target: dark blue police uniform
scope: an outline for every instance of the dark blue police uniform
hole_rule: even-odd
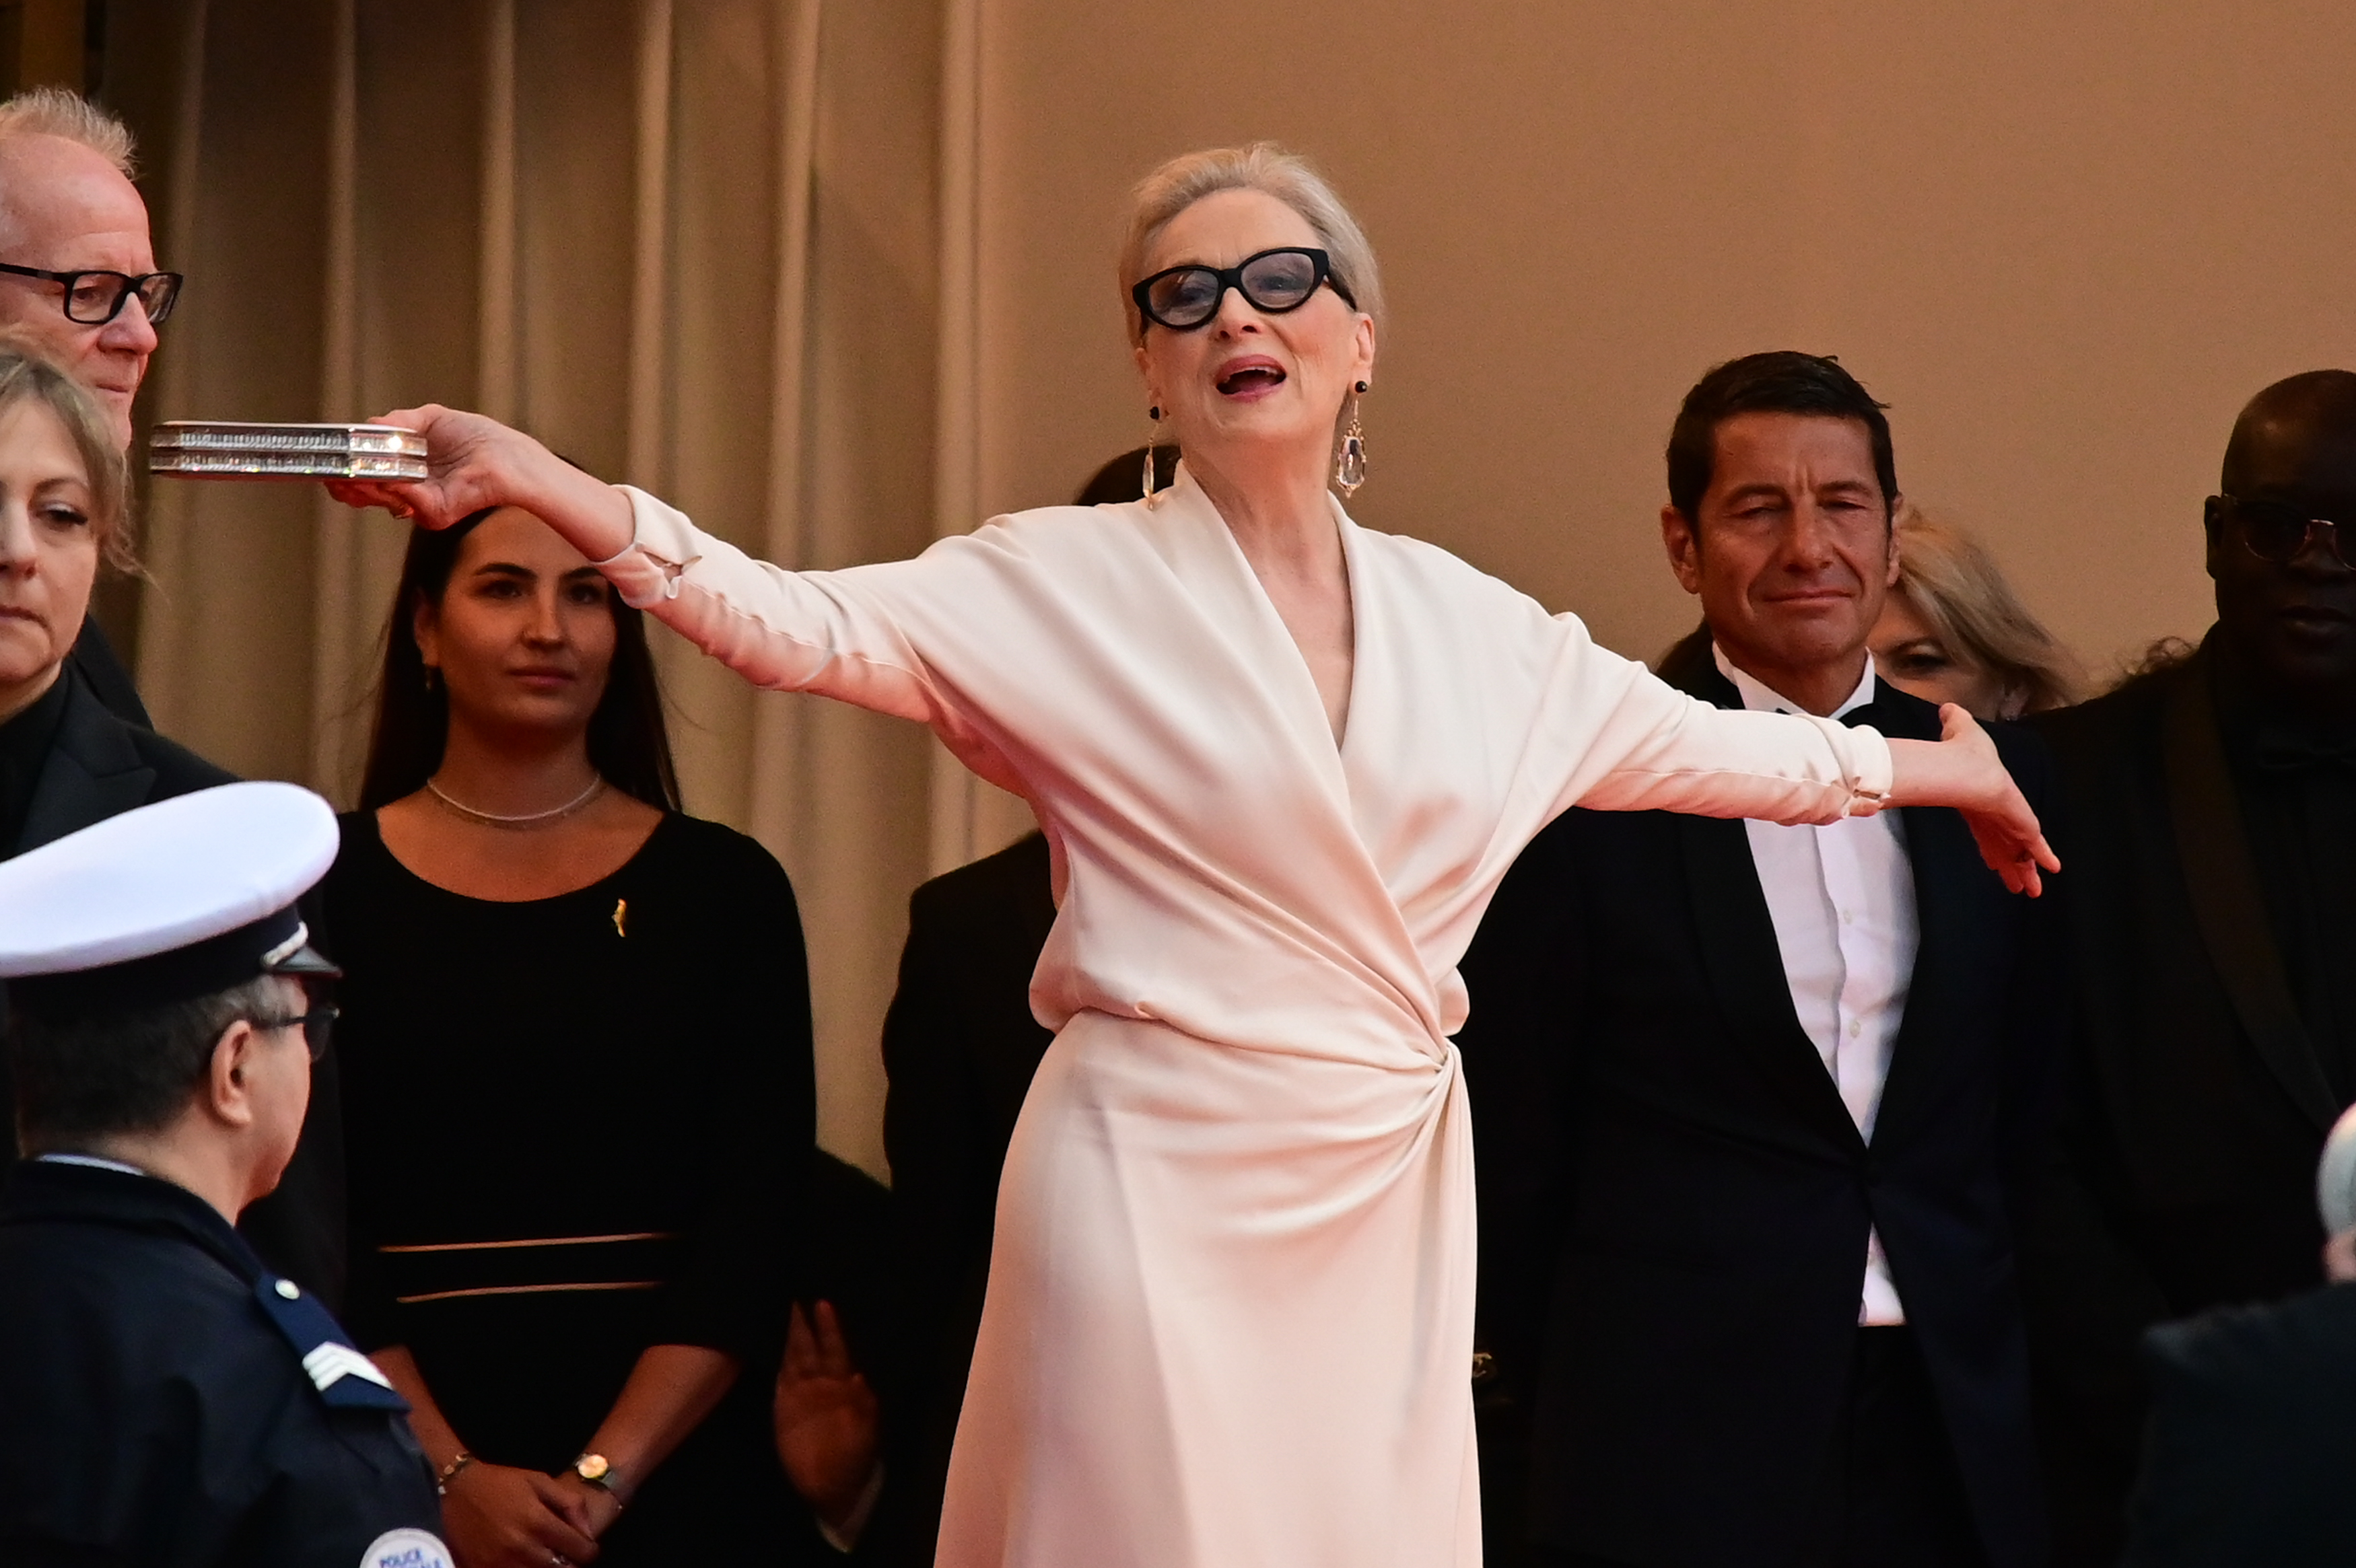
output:
[[[0,1563],[10,1568],[447,1568],[432,1470],[406,1424],[406,1404],[356,1352],[323,1306],[263,1266],[232,1227],[205,1200],[170,1182],[114,1168],[43,1160],[17,1164],[0,1200]]]

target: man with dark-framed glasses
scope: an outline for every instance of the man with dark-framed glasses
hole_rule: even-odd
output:
[[[2216,622],[2195,653],[2136,677],[2106,698],[2039,719],[2062,769],[2077,1012],[2072,1082],[2050,1189],[2029,1213],[2022,1258],[2064,1563],[2115,1562],[2144,1429],[2143,1331],[2213,1307],[2276,1299],[2322,1281],[2313,1172],[2327,1130],[2356,1094],[2356,373],[2325,369],[2270,385],[2242,410],[2204,513],[2206,568],[2214,583]]]
[[[176,304],[181,279],[155,270],[145,204],[131,180],[134,138],[122,122],[70,91],[37,87],[0,102],[0,329],[27,342],[92,389],[111,418],[118,443],[127,450],[133,438],[132,408],[158,341],[155,329]],[[152,724],[133,682],[93,619],[86,622],[71,660],[106,708],[130,722],[148,728]]]
[[[145,206],[131,179],[132,137],[121,123],[70,93],[37,88],[0,104],[0,326],[27,337],[100,396],[125,448],[132,440],[131,409],[158,341],[155,327],[170,314],[182,280],[155,269]]]

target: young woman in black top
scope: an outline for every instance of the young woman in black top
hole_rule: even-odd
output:
[[[391,623],[366,783],[324,894],[327,938],[346,971],[341,1027],[351,1190],[354,1329],[414,1407],[414,1428],[444,1478],[447,1535],[464,1568],[774,1562],[793,1504],[767,1439],[767,1380],[788,1315],[791,1230],[812,1147],[814,1113],[809,987],[794,892],[776,860],[748,837],[681,814],[643,624],[578,552],[527,512],[502,507],[441,533],[414,533]]]

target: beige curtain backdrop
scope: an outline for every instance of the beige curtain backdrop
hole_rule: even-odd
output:
[[[915,553],[935,532],[943,12],[933,0],[187,0],[111,16],[117,95],[148,133],[149,189],[170,263],[192,277],[149,399],[155,417],[346,420],[429,399],[476,407],[522,425],[594,472],[657,490],[734,542],[784,564],[819,568]],[[809,938],[819,1043],[821,1140],[881,1172],[879,1032],[915,882],[994,844],[969,837],[987,817],[1001,839],[1019,826],[1019,802],[987,809],[920,730],[806,699],[757,692],[656,627],[688,808],[752,832],[793,875]],[[138,672],[162,728],[245,773],[305,780],[348,803],[357,785],[376,662],[406,529],[333,505],[310,486],[156,485],[145,543],[155,579],[141,610]]]
[[[1126,0],[109,0],[105,87],[146,137],[163,261],[192,275],[147,400],[157,417],[343,418],[433,396],[512,416],[596,471],[657,487],[722,532],[783,562],[823,566],[902,555],[996,510],[1055,501],[1147,430],[1110,272],[1126,187],[1183,148],[1269,135],[1319,157],[1362,215],[1387,269],[1393,310],[1366,414],[1374,476],[1354,508],[1369,524],[1432,539],[1589,622],[1607,645],[1649,656],[1693,623],[1656,544],[1663,440],[1678,397],[1709,363],[1767,347],[1836,352],[1892,406],[1901,477],[1913,499],[1981,533],[2035,606],[2095,666],[2209,620],[2197,523],[2234,410],[2270,379],[2356,358],[2356,187],[2347,178],[2356,10],[2340,0],[2185,0],[2162,7],[2009,0],[1937,7],[1869,0],[1460,0],[1450,5]],[[916,731],[743,687],[672,644],[664,647],[691,808],[753,831],[780,855],[802,893],[819,1005],[822,1125],[829,1146],[880,1168],[878,1028],[914,882],[1019,832],[1021,805],[969,783]],[[177,486],[156,493],[139,668],[164,726],[236,768],[349,789],[361,698],[402,535],[294,489]]]

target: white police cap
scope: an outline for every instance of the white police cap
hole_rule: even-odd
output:
[[[10,1003],[42,1016],[69,1016],[156,1005],[211,994],[267,973],[334,975],[334,966],[311,949],[294,901],[323,878],[337,851],[338,831],[332,806],[309,790],[279,783],[238,783],[178,796],[116,816],[0,864],[0,977],[10,978]]]

